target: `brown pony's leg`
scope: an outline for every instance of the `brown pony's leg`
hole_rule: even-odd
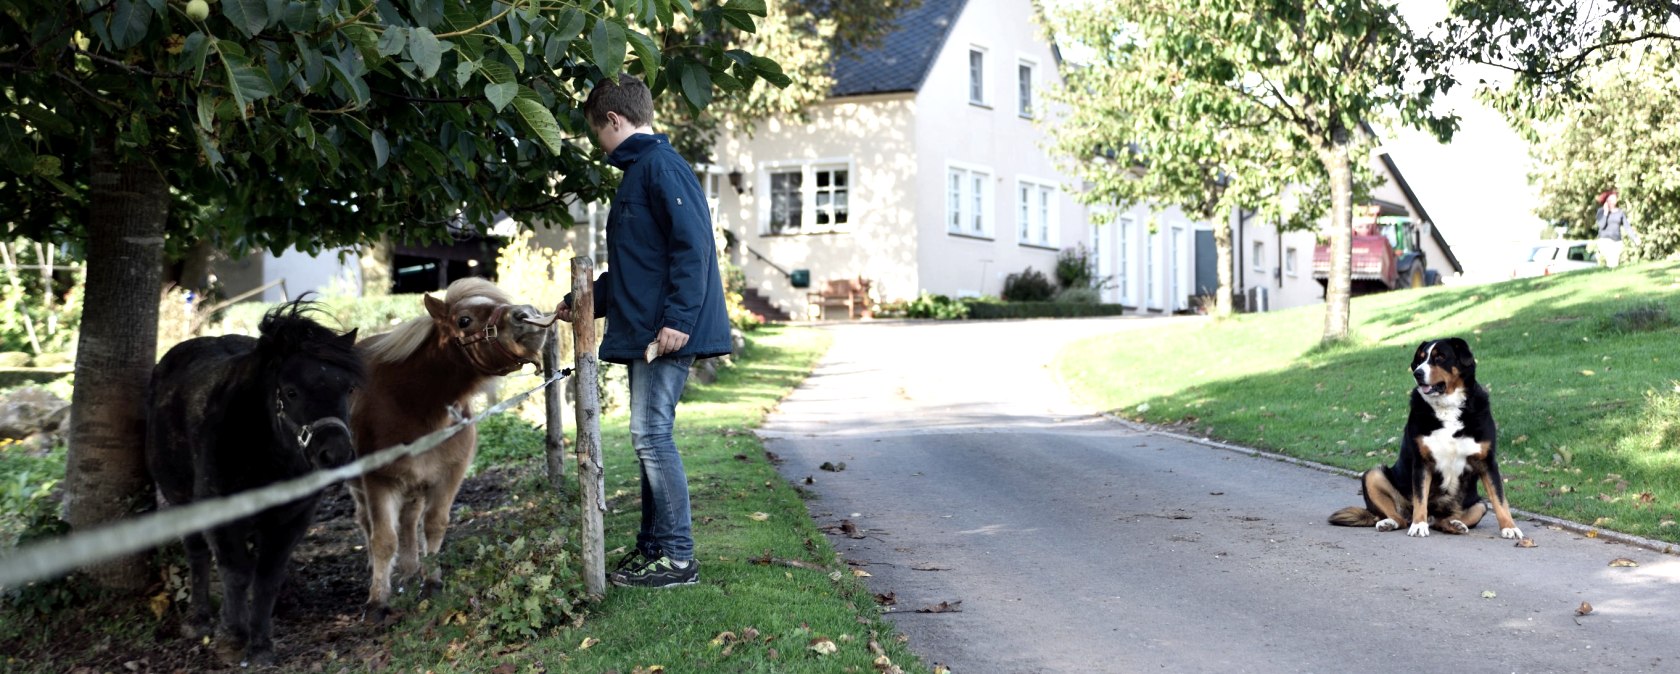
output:
[[[401,584],[421,574],[421,548],[424,544],[424,535],[419,531],[421,516],[425,505],[420,498],[405,495],[401,501],[399,518],[397,524],[397,552],[395,568],[395,579]]]
[[[355,520],[359,530],[363,535],[365,545],[371,545],[370,526],[365,488],[362,480],[353,480],[346,483],[348,489],[353,499]]]
[[[442,565],[436,558],[443,544],[453,503],[473,457],[475,444],[468,444],[464,460],[449,466],[449,473],[426,493],[423,540],[426,547],[425,554],[430,558],[430,568],[426,576],[424,591],[429,594],[442,589]]]
[[[390,615],[388,603],[391,592],[391,575],[395,557],[398,535],[396,529],[400,496],[394,488],[370,482],[367,493],[369,530],[368,550],[372,577],[364,619],[376,622],[384,622]]]

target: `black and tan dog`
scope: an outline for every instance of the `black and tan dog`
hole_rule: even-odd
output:
[[[1410,536],[1428,536],[1430,528],[1453,534],[1466,534],[1486,513],[1488,505],[1478,493],[1477,481],[1486,487],[1503,538],[1519,539],[1524,536],[1511,517],[1496,460],[1496,425],[1490,411],[1488,393],[1476,381],[1476,362],[1467,343],[1458,337],[1424,342],[1413,356],[1411,369],[1418,386],[1410,394],[1410,411],[1401,442],[1400,456],[1393,466],[1378,466],[1363,474],[1365,508],[1349,507],[1330,515],[1329,523],[1344,526],[1374,526],[1379,532],[1405,528]]]

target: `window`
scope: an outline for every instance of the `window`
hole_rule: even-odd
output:
[[[980,168],[952,166],[948,170],[948,231],[952,233],[983,237],[992,237],[992,224],[988,215],[991,202],[991,176],[989,171]]]
[[[1054,246],[1056,242],[1052,234],[1055,229],[1054,210],[1056,187],[1052,184],[1022,178],[1018,183],[1017,198],[1018,235],[1020,243],[1044,246]]]
[[[846,230],[849,226],[849,193],[851,184],[849,163],[823,162],[776,166],[767,170],[770,193],[765,231],[770,234],[820,233]]]
[[[1252,244],[1252,259],[1251,266],[1254,271],[1265,272],[1264,257],[1264,242],[1255,240]]]
[[[1297,248],[1289,246],[1286,250],[1284,262],[1285,272],[1290,276],[1297,276]]]
[[[978,47],[971,47],[969,54],[969,102],[973,104],[982,105],[986,104],[984,81],[984,63],[986,54],[984,48]]]
[[[1160,309],[1161,303],[1156,275],[1156,265],[1160,243],[1160,233],[1152,231],[1148,235],[1148,243],[1146,251],[1144,272],[1146,299],[1149,308]]]
[[[1024,61],[1018,64],[1018,111],[1020,116],[1024,118],[1031,118],[1033,114],[1033,77],[1035,68],[1032,63]]]

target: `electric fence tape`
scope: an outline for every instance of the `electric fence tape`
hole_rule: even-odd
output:
[[[533,388],[490,407],[470,419],[464,419],[407,443],[386,448],[340,467],[316,471],[300,477],[232,495],[164,509],[151,514],[123,520],[90,530],[18,548],[0,557],[0,589],[62,574],[76,568],[162,545],[188,533],[206,530],[287,502],[295,501],[340,481],[356,478],[405,457],[429,450],[464,429],[517,404],[573,372],[567,367]]]

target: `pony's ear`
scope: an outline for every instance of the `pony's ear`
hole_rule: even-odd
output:
[[[356,341],[359,328],[353,328],[353,329],[339,336],[338,338],[346,347],[353,347]]]
[[[430,295],[423,295],[423,300],[425,307],[432,318],[436,321],[442,322],[446,324],[450,322],[447,313],[447,308],[443,301],[436,298]]]

